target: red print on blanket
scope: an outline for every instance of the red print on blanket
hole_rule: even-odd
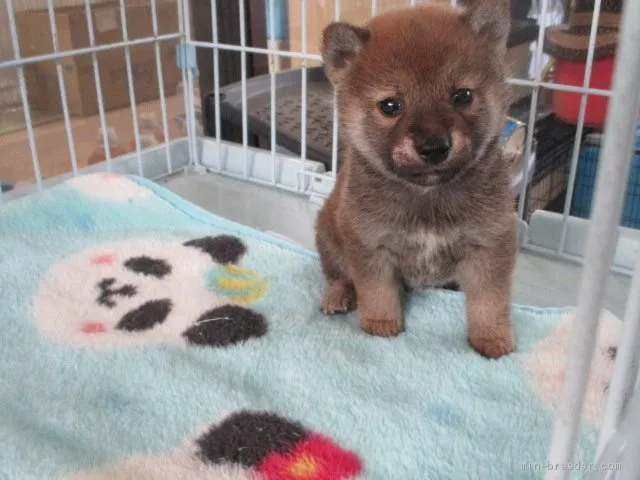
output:
[[[311,431],[300,424],[269,412],[240,411],[205,429],[192,440],[188,440],[184,446],[164,455],[136,455],[119,462],[88,472],[84,472],[65,477],[65,480],[149,479],[166,480],[180,478],[196,480],[355,480],[362,474],[363,463],[355,453],[345,449],[326,436]]]

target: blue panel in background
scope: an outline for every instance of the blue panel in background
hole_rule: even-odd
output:
[[[598,167],[600,162],[601,144],[601,138],[594,137],[592,141],[583,145],[578,162],[574,192],[571,209],[571,215],[583,218],[590,218]],[[621,222],[622,226],[631,228],[640,229],[640,122],[636,130],[636,140],[627,185],[625,200]]]
[[[267,38],[270,40],[275,40],[280,41],[289,39],[288,0],[265,0]],[[274,2],[273,6],[274,14],[274,32],[271,31],[271,2]]]

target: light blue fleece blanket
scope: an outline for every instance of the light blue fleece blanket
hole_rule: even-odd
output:
[[[542,478],[553,419],[553,403],[563,379],[564,357],[573,317],[572,310],[548,310],[513,306],[517,352],[496,361],[477,355],[466,342],[463,297],[457,293],[433,290],[412,293],[406,306],[406,332],[394,339],[374,338],[358,330],[356,313],[339,318],[326,318],[319,310],[323,281],[316,255],[199,209],[158,186],[137,178],[98,174],[78,178],[50,190],[0,207],[0,479],[107,479],[320,480],[373,479],[388,480],[461,479],[503,480]],[[580,437],[575,478],[583,478],[591,458],[621,322],[606,313]]]

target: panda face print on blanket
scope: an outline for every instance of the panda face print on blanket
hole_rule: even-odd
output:
[[[266,288],[265,281],[236,265],[247,250],[240,238],[227,235],[205,237],[176,243],[146,238],[101,245],[68,257],[46,273],[34,300],[35,321],[42,335],[63,344],[101,349],[138,344],[160,343],[222,347],[264,336],[268,324],[262,315],[246,306],[247,302],[260,297]],[[226,294],[219,286],[239,285],[243,286],[243,295]],[[245,273],[244,278],[228,278],[239,273]]]

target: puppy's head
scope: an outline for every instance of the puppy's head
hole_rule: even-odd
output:
[[[339,22],[329,25],[323,32],[322,52],[326,71],[338,94],[343,134],[348,143],[379,170],[417,185],[430,186],[447,183],[471,165],[482,161],[488,146],[498,138],[507,101],[504,61],[509,25],[509,0],[465,0],[461,8],[433,5],[393,11],[375,18],[362,28]]]

